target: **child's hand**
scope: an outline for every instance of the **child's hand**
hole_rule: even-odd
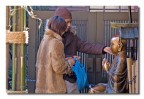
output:
[[[70,66],[73,66],[75,63],[74,57],[73,59],[72,57],[70,58],[71,57],[67,58],[67,60]]]
[[[110,67],[110,63],[109,62],[105,62],[104,66],[103,64],[103,68],[107,73],[109,71]]]
[[[110,63],[104,58],[102,62],[103,71],[104,69],[107,73],[109,71],[110,67]]]
[[[80,60],[80,57],[78,56],[73,56],[73,58],[77,58],[75,59]]]
[[[65,60],[67,60],[73,57],[66,57]]]

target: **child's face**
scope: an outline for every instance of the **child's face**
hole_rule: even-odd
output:
[[[119,50],[118,52],[119,46],[119,37],[113,37],[111,40],[111,45],[110,45],[112,53],[114,54],[118,54]]]

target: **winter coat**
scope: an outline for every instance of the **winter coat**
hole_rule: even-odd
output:
[[[97,44],[91,43],[86,42],[88,41],[83,41],[75,34],[69,31],[67,32],[63,35],[63,39],[64,47],[65,54],[67,57],[70,56],[77,55],[77,51],[89,54],[104,54],[105,52],[103,50],[104,46],[103,45],[98,43]]]
[[[63,74],[66,74],[71,72],[70,67],[68,64],[69,63],[65,61],[64,49],[64,45],[63,45],[61,36],[57,34],[51,30],[48,30],[44,35],[44,36],[39,47],[37,55],[36,68],[36,88],[35,92],[38,93],[66,93],[66,85],[63,78]]]

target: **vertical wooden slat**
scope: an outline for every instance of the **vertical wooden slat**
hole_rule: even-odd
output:
[[[139,71],[138,60],[136,60],[135,65],[135,74],[136,78],[135,89],[135,93],[138,94],[139,92]]]
[[[129,86],[129,93],[132,93],[132,82],[131,84],[132,78],[132,65],[133,63],[131,58],[127,58],[127,64],[128,74]]]
[[[95,43],[97,41],[95,39],[97,35],[96,33],[97,29],[97,25],[96,22],[97,24],[96,19],[97,21],[96,17],[97,19],[96,15],[97,17],[96,13],[88,13],[88,17],[87,21],[88,19],[87,28],[87,41],[91,43]],[[89,55],[88,53],[86,60],[87,60],[87,64],[88,72],[87,72],[89,84],[95,84],[96,82],[96,71],[95,73],[96,64],[94,64],[95,62],[95,56],[93,55]]]
[[[36,52],[37,54],[36,50],[36,46],[35,42],[36,44],[36,39],[38,39],[36,34],[37,34],[36,20],[33,19],[29,17],[29,26],[30,28],[29,33],[29,37],[32,39],[29,39],[29,43],[28,50],[29,53],[33,53],[34,54],[29,54],[28,57],[28,62],[29,60],[28,65],[28,78],[32,80],[35,80],[36,78],[36,70],[35,66],[36,60]],[[29,81],[27,82],[28,86],[28,92],[30,93],[34,93],[35,91],[35,82]]]
[[[135,62],[132,66],[132,92],[134,95],[135,91],[135,82],[134,78],[135,74]]]

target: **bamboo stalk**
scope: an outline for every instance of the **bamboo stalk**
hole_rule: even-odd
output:
[[[22,79],[23,73],[22,75],[23,67],[23,44],[20,44],[20,89],[22,92],[23,88],[22,83],[23,77]],[[20,6],[20,12],[21,14],[19,22],[20,20],[20,31],[23,31],[23,10]]]
[[[21,77],[20,82],[20,89],[21,91],[25,90],[25,44],[21,44],[21,49],[20,47],[21,51],[21,69],[20,73]],[[25,19],[26,15],[26,14],[23,8],[21,8],[21,31],[24,31],[25,27],[26,22],[25,24],[26,19],[25,21],[26,17]]]
[[[6,30],[9,30],[9,21],[10,15],[9,12],[10,14],[9,6],[6,6]]]
[[[6,88],[8,91],[8,75],[9,63],[9,44],[6,44]]]
[[[15,91],[16,89],[16,59],[15,61],[16,57],[16,44],[12,44],[12,90]],[[13,31],[16,31],[16,12],[13,17],[13,25],[12,23],[13,28],[12,26]],[[18,9],[16,8],[18,7],[14,6],[14,10]]]
[[[8,91],[8,76],[9,62],[9,44],[6,44],[6,88]],[[9,6],[7,6],[6,9],[6,30],[10,29],[9,28],[9,19],[10,17],[9,12],[10,14]]]
[[[25,83],[26,75],[26,45],[24,45],[24,56],[25,54],[24,59],[24,85],[25,87],[26,85],[26,81]],[[24,9],[24,25],[23,28],[24,26],[24,31],[26,31],[26,11]],[[23,89],[25,90],[26,88],[26,87]]]
[[[21,77],[20,82],[20,90],[23,91],[25,90],[25,62],[24,55],[25,55],[24,51],[25,47],[24,49],[25,45],[23,44],[21,44],[21,68],[20,75],[21,75],[20,79]]]
[[[12,91],[24,91],[25,89],[25,44],[15,45],[17,44],[12,44],[12,52],[13,50],[12,59]],[[23,8],[22,10],[21,7],[14,6],[15,13],[13,17],[13,26],[12,24],[13,28],[12,27],[13,31],[24,31],[24,30],[26,27],[26,13]],[[16,56],[17,54],[17,58]]]
[[[25,79],[24,74],[24,57],[21,56],[21,69],[20,76],[21,74],[20,81],[20,89],[22,92],[25,88],[25,81],[24,77]]]
[[[127,62],[128,74],[129,86],[129,93],[132,93],[132,82],[131,84],[132,78],[132,59],[131,58],[127,58]]]
[[[14,44],[12,44],[12,51],[13,49],[12,54],[13,52],[12,57],[12,90],[15,91],[16,89],[16,45]]]
[[[26,86],[26,81],[25,83],[26,75],[26,43],[24,46],[24,72],[23,73],[24,77],[23,82],[24,82],[23,86]],[[24,31],[26,31],[26,11],[24,9],[24,18],[23,16],[24,20],[24,25],[23,28],[24,26]],[[24,91],[26,88],[27,87],[24,87]]]
[[[27,11],[23,10],[24,15],[23,13],[24,17],[23,15],[23,25],[24,29],[22,30],[26,31],[26,12]]]
[[[16,77],[17,75],[16,82],[16,91],[20,91],[20,69],[21,67],[20,68],[21,62],[19,61],[21,61],[20,57],[21,53],[20,46],[21,48],[20,44],[17,44],[17,73]],[[16,16],[17,18],[16,26],[16,28],[17,26],[16,31],[21,31],[21,15],[20,6],[17,6],[16,14],[17,13],[16,15],[18,16]]]

